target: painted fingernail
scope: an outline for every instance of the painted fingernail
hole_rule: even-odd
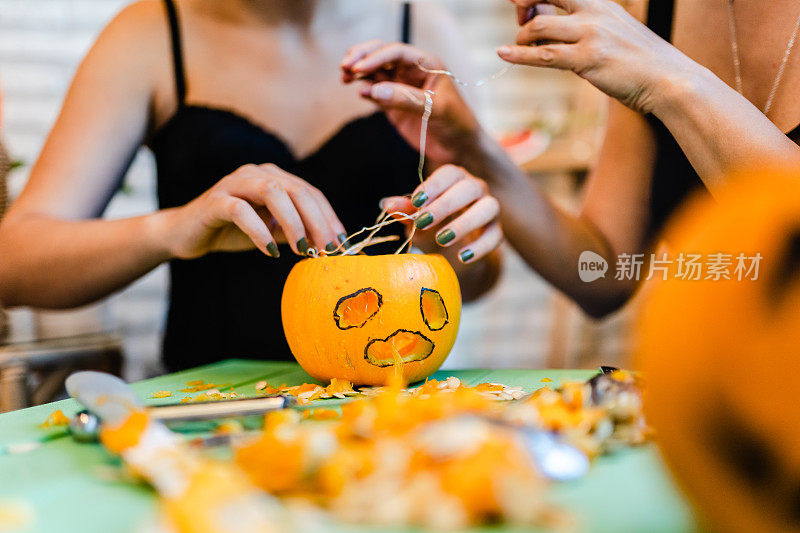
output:
[[[309,248],[309,246],[306,238],[302,237],[301,239],[297,241],[296,246],[296,247],[298,251],[301,255],[307,255]]]
[[[267,252],[271,257],[276,258],[280,257],[280,254],[277,246],[275,242],[270,242],[266,247]]]
[[[424,191],[420,191],[413,196],[411,200],[413,206],[418,208],[422,206],[428,199],[428,195]]]
[[[459,254],[460,261],[463,263],[466,263],[471,260],[474,256],[474,252],[470,249],[466,249]]]
[[[328,252],[333,252],[339,247],[335,244],[336,243],[332,241],[327,244],[326,243],[325,250]]]
[[[392,98],[393,92],[391,88],[384,85],[375,85],[372,90],[372,95],[374,99],[381,100],[388,100]]]
[[[445,229],[438,233],[436,237],[436,241],[441,245],[445,245],[451,241],[455,238],[455,233],[450,229]]]
[[[347,235],[344,233],[340,233],[337,237],[338,242],[342,244],[344,246],[347,240]]]
[[[414,223],[417,228],[422,229],[430,225],[433,221],[433,216],[428,212],[424,212],[417,217]]]

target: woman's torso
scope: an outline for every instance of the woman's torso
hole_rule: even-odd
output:
[[[408,192],[414,188],[418,155],[397,133],[385,117],[358,100],[355,90],[343,91],[338,80],[338,58],[332,63],[330,50],[314,55],[308,63],[282,60],[282,54],[292,58],[298,51],[263,55],[261,67],[253,67],[265,98],[247,87],[226,91],[225,84],[245,85],[250,74],[240,66],[223,65],[225,57],[215,56],[205,65],[188,48],[195,42],[199,50],[210,43],[180,37],[193,29],[176,9],[171,18],[178,108],[153,134],[149,143],[155,155],[158,173],[158,196],[161,209],[183,205],[213,186],[217,181],[243,164],[270,162],[320,188],[350,233],[375,220],[379,198]],[[272,359],[291,359],[280,320],[280,300],[284,280],[298,259],[287,246],[280,246],[281,258],[272,259],[259,252],[219,253],[188,261],[177,260],[170,262],[170,303],[163,348],[164,363],[173,370],[233,357]],[[222,71],[218,77],[211,76],[215,60]],[[309,46],[283,39],[281,46]],[[402,24],[398,24],[390,38],[399,38]],[[318,68],[329,70],[321,78]],[[194,65],[197,75],[190,74]]]
[[[704,0],[650,0],[647,12],[647,25],[662,38],[671,42],[691,58],[709,69],[731,86],[735,85],[727,0],[711,2]],[[756,2],[735,2],[734,9],[740,52],[744,93],[758,108],[763,109],[795,23],[800,12],[800,6],[797,2],[780,0],[768,10]],[[651,189],[649,235],[657,235],[669,217],[690,193],[703,189],[702,181],[667,128],[650,114],[647,118],[657,142]],[[789,61],[769,117],[795,142],[800,142],[800,103],[793,98],[793,89],[800,81],[800,54],[795,50]]]

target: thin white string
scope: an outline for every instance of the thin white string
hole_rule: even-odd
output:
[[[344,242],[351,242],[353,238],[364,233],[369,232],[367,236],[359,242],[346,248],[342,242],[333,251],[308,249],[308,256],[317,257],[321,255],[334,255],[341,252],[342,255],[354,255],[362,252],[364,248],[377,244],[397,240],[397,236],[376,237],[376,235],[383,227],[402,220],[415,221],[417,216],[401,212],[395,212],[387,213],[386,210],[382,210],[375,223],[371,226],[364,227],[346,238]],[[419,150],[418,176],[421,184],[424,188],[424,172],[428,124],[432,114],[434,91],[429,89],[424,92],[425,102],[420,101],[415,94],[400,86],[399,90],[405,94],[415,105],[424,105],[421,120]],[[458,85],[464,87],[474,86],[479,87],[504,75],[515,65],[508,65],[492,75],[473,82],[466,82],[461,80],[448,70],[438,69],[430,69],[422,65],[420,60],[417,64],[418,68],[426,73],[450,77]],[[408,237],[394,253],[399,255],[406,247],[410,248],[417,228],[413,223]]]
[[[354,238],[364,233],[369,232],[368,236],[358,243],[346,248],[342,242],[333,250],[329,251],[310,248],[307,254],[311,257],[318,257],[322,255],[334,255],[340,252],[344,255],[355,255],[368,246],[382,242],[397,240],[398,236],[392,236],[376,238],[374,236],[379,230],[388,225],[403,220],[415,221],[415,217],[406,213],[398,211],[392,212],[387,212],[383,209],[375,224],[362,228],[345,239],[345,242],[349,242]],[[411,234],[413,235],[415,229],[412,225],[412,230]]]
[[[448,70],[442,69],[434,69],[425,67],[421,62],[421,58],[417,63],[417,67],[424,72],[429,74],[442,75],[449,77],[458,85],[464,87],[479,87],[491,81],[498,79],[504,75],[516,65],[507,65],[490,76],[482,78],[472,82],[463,81]]]
[[[428,122],[432,113],[433,99],[434,92],[430,90],[425,90],[425,101],[423,114],[421,119],[420,142],[418,172],[420,183],[424,186],[424,178],[423,173],[425,161],[425,156]]]

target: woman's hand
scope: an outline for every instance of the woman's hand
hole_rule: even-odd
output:
[[[521,28],[517,36],[517,46],[503,46],[498,49],[498,55],[507,62],[536,66],[570,70],[587,80],[599,89],[635,111],[646,113],[652,112],[667,81],[697,66],[691,60],[628,13],[624,8],[610,0],[510,0],[516,4]],[[538,14],[528,19],[539,4],[550,4],[566,10],[567,15]]]
[[[361,91],[361,96],[378,104],[400,134],[414,147],[419,150],[421,119],[426,100],[426,91],[433,91],[433,106],[429,124],[426,151],[430,158],[440,164],[456,161],[462,153],[472,150],[480,133],[480,126],[449,76],[426,72],[419,67],[431,70],[442,70],[446,67],[436,57],[412,46],[400,43],[387,44],[382,41],[376,40],[356,45],[350,49],[341,63],[344,83],[362,80],[368,83]]]
[[[154,215],[164,217],[161,226],[167,240],[167,247],[171,256],[185,259],[196,258],[213,251],[240,251],[256,248],[272,257],[279,257],[276,240],[287,241],[296,254],[306,255],[310,246],[333,249],[345,239],[345,230],[324,195],[317,189],[301,179],[271,164],[251,165],[243,166],[222,179],[208,191],[184,206],[159,212]]]
[[[392,197],[383,199],[380,207],[388,212],[401,212],[411,215],[416,213],[414,245],[426,252],[435,252],[442,247],[448,248],[457,245],[459,261],[466,264],[474,262],[488,255],[502,243],[503,235],[498,219],[500,210],[498,201],[488,193],[488,187],[484,181],[471,175],[463,168],[452,165],[445,165],[438,169],[414,191],[411,199],[404,197]],[[410,222],[405,222],[410,230]]]

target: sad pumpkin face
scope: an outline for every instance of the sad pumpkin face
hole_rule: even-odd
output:
[[[293,354],[301,366],[314,378],[325,382],[334,377],[365,385],[383,385],[398,368],[406,381],[413,382],[425,378],[439,368],[451,349],[456,337],[461,307],[460,289],[455,274],[447,261],[440,255],[404,255],[323,257],[303,260],[294,267],[287,279],[282,300],[282,316],[285,334]]]

